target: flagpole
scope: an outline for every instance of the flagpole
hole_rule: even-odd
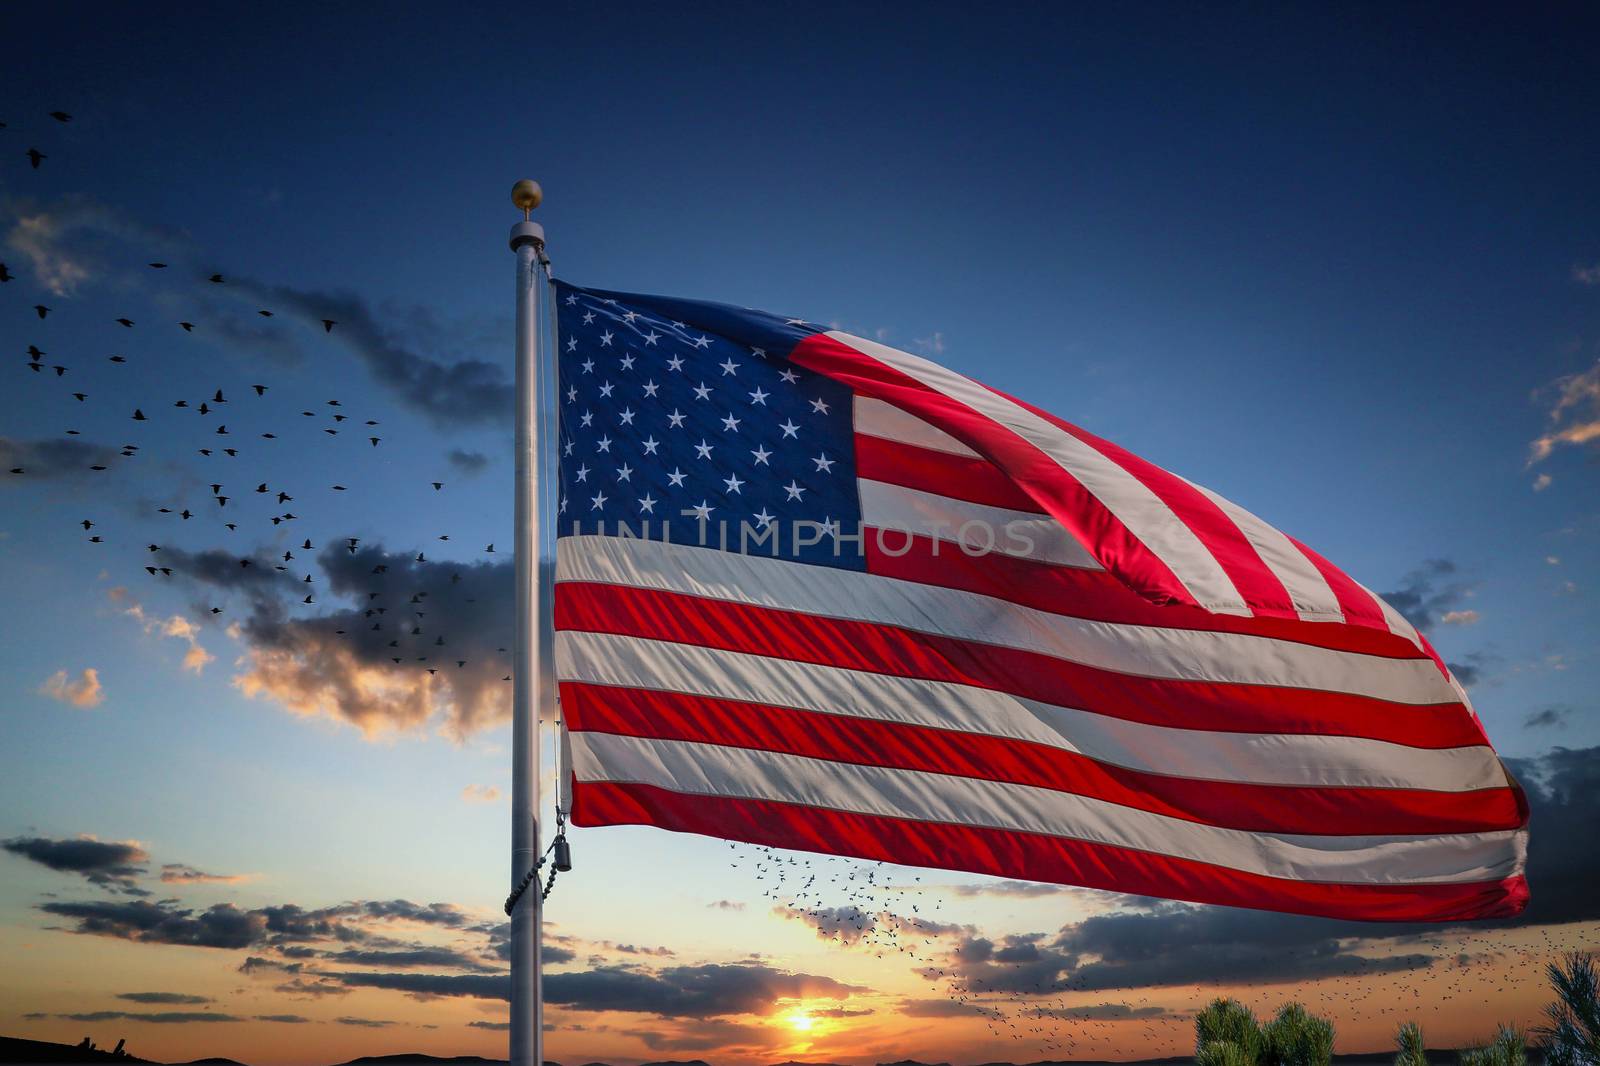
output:
[[[547,698],[541,673],[543,618],[550,605],[541,601],[540,561],[541,539],[539,413],[546,343],[542,317],[544,229],[527,217],[543,198],[537,183],[524,180],[513,186],[513,201],[525,217],[511,229],[510,246],[516,257],[515,393],[516,397],[515,457],[515,628],[513,653],[513,754],[510,931],[510,1003],[509,1066],[543,1066],[542,928],[542,899],[536,871],[539,857],[540,708]]]

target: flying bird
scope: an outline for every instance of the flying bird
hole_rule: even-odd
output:
[[[126,328],[132,328],[134,322],[124,317],[115,320]]]
[[[211,283],[215,283],[219,284],[224,282],[223,276],[219,273],[214,273],[208,279]]]
[[[143,421],[147,420],[141,409],[136,408],[132,418],[136,421]]]
[[[41,162],[48,157],[34,148],[29,148],[27,155],[30,160],[33,169],[39,169]]]
[[[194,328],[194,324],[189,322],[183,321],[178,324],[187,332],[192,332]]]
[[[264,392],[267,391],[267,386],[257,384],[251,386],[258,396],[264,395]]]
[[[109,357],[109,361],[116,363],[122,363],[126,362],[126,358],[121,355],[113,355]]]
[[[4,263],[0,261],[0,283],[7,283],[13,280],[14,275],[11,274]]]
[[[273,317],[273,312],[266,310],[259,310],[258,315],[265,317]]]
[[[332,329],[337,323],[335,320],[325,319],[321,319],[322,323],[324,326],[326,333],[331,333]]]
[[[168,264],[161,262],[150,262],[148,266],[155,269],[163,269],[167,268]]]
[[[42,305],[35,305],[34,309],[40,319],[44,319],[51,310],[49,307]]]
[[[51,117],[62,123],[67,123],[72,121],[72,115],[63,111],[58,110],[48,113]]]

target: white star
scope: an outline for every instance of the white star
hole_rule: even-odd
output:
[[[599,395],[603,398],[609,398],[614,390],[615,386],[608,381],[603,383],[599,390]]]
[[[668,368],[672,371],[680,371],[684,360],[680,357],[674,356],[667,361]]]
[[[751,354],[758,358],[764,359],[767,357],[767,353],[765,349],[760,347],[751,347]]]
[[[829,413],[829,406],[824,400],[819,397],[810,401],[813,411],[825,415]]]
[[[751,452],[757,465],[769,465],[768,460],[772,452],[760,446]]]
[[[806,488],[801,487],[792,479],[789,485],[783,487],[788,495],[786,499],[793,500],[800,500]]]
[[[670,487],[678,487],[682,486],[686,475],[682,473],[679,469],[675,467],[674,471],[669,474]]]
[[[616,470],[618,482],[627,481],[631,480],[632,469],[626,463]]]
[[[703,335],[693,342],[693,346],[697,348],[709,348],[711,343],[710,339]]]
[[[669,416],[669,428],[681,428],[682,424],[686,417],[676,408]]]
[[[578,301],[576,294],[569,294],[566,298],[565,303],[569,306],[576,305]]]
[[[580,418],[580,423],[581,427],[586,428],[591,425],[593,418],[593,414],[589,411],[585,411]]]
[[[660,386],[654,383],[652,379],[643,386],[644,393],[647,398],[654,398]]]
[[[613,334],[609,331],[605,331],[600,338],[600,342],[602,346],[611,346],[613,339]]]
[[[737,430],[741,420],[736,418],[731,413],[722,420],[725,431],[733,432]]]
[[[697,399],[702,400],[708,400],[711,390],[703,382],[693,390]]]
[[[792,326],[800,326],[806,324],[806,320],[800,319],[788,319],[785,324]]]
[[[652,331],[643,338],[647,345],[654,346],[659,338],[659,335],[652,330]]]
[[[656,450],[660,443],[654,439],[652,434],[652,436],[641,442],[645,455],[652,455],[656,454]]]
[[[589,471],[586,465],[581,465],[576,471],[576,481],[582,483],[586,481]]]
[[[591,498],[592,502],[592,509],[599,509],[604,505],[608,498],[602,493]]]
[[[569,456],[573,454],[574,443],[570,440],[565,443],[563,453],[564,456]]]
[[[822,472],[831,473],[831,467],[837,461],[828,458],[825,453],[821,453],[818,457],[814,457],[810,460],[816,465],[817,471]]]
[[[601,302],[606,305],[615,307],[618,306],[618,302],[613,298],[602,299]]]
[[[690,509],[696,519],[708,520],[711,512],[715,509],[708,505],[708,501],[703,500],[700,504]]]
[[[564,495],[559,502],[558,513],[565,513],[568,505],[568,498]]]
[[[723,371],[724,376],[735,375],[737,368],[742,364],[737,364],[732,361],[730,357],[721,364],[719,364]]]
[[[729,493],[742,494],[741,487],[745,482],[735,475],[731,475],[723,479]]]
[[[787,383],[793,384],[798,381],[798,375],[791,370],[785,369],[780,373],[780,377]]]
[[[714,446],[709,445],[704,439],[695,447],[698,457],[704,459],[710,459],[712,450]]]
[[[675,320],[674,319],[671,323],[672,326],[680,330],[686,329],[686,323]]]
[[[609,453],[609,449],[612,442],[608,436],[602,436],[596,443],[597,451],[604,453]]]
[[[631,324],[638,316],[636,312],[629,310],[622,315],[624,321]]]
[[[764,405],[769,394],[759,387],[749,394],[751,403],[754,404]]]
[[[575,386],[569,386],[567,393],[567,400],[569,403],[575,401],[577,394],[577,390]]]
[[[581,365],[582,369],[585,374],[591,373],[595,365],[592,359],[584,361]]]
[[[631,369],[635,361],[635,357],[629,354],[619,361],[622,369]]]
[[[638,499],[639,506],[642,513],[652,513],[656,500],[647,492],[646,496]]]
[[[571,336],[568,340],[568,351],[571,352],[576,350],[578,342],[577,336]]]
[[[583,317],[584,324],[591,324],[594,320],[595,316],[592,311],[586,311]]]
[[[773,520],[774,516],[770,515],[763,506],[761,511],[752,516],[758,522],[758,527],[763,528]]]
[[[783,438],[793,438],[797,439],[798,434],[797,432],[799,427],[790,420],[786,420],[786,422],[778,425],[783,434]]]
[[[624,408],[619,414],[620,425],[631,425],[636,414],[629,408]]]

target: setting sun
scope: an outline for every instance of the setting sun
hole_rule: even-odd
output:
[[[815,1019],[804,1010],[796,1010],[786,1017],[790,1027],[798,1032],[810,1032],[815,1025]]]

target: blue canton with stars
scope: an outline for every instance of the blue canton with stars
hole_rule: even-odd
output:
[[[559,349],[559,469],[558,536],[619,533],[619,522],[636,535],[739,552],[742,525],[748,525],[742,550],[767,557],[774,553],[773,540],[756,540],[776,523],[778,558],[862,570],[866,562],[854,541],[836,542],[831,530],[854,534],[861,524],[853,441],[852,395],[849,388],[787,361],[796,343],[820,330],[806,323],[719,304],[580,288],[556,282]]]

